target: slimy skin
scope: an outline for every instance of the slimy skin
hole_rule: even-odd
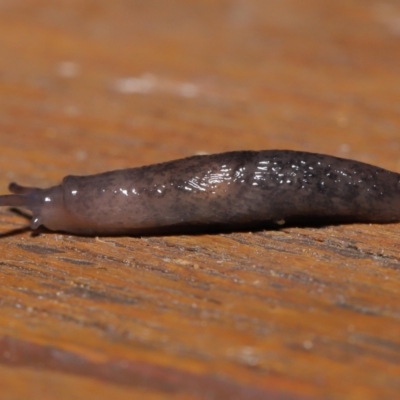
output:
[[[119,170],[88,176],[66,176],[60,185],[44,189],[23,187],[11,182],[9,189],[13,194],[0,196],[0,206],[22,207],[32,211],[31,229],[36,229],[42,225],[51,230],[83,235],[111,235],[167,232],[176,228],[191,228],[212,226],[237,228],[270,222],[280,224],[287,222],[309,221],[317,224],[321,221],[340,222],[379,222],[384,223],[400,221],[400,174],[360,162],[325,155],[285,150],[269,150],[265,151],[240,151],[192,157],[136,168]]]

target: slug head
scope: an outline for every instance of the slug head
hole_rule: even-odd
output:
[[[8,189],[14,194],[0,196],[0,206],[19,207],[27,209],[32,212],[32,217],[30,225],[32,229],[36,229],[42,225],[51,230],[62,230],[65,225],[65,221],[68,220],[65,210],[64,203],[63,194],[61,186],[54,186],[47,189],[43,189],[31,187],[24,187],[12,182]]]

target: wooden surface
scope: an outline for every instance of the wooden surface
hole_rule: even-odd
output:
[[[400,225],[347,225],[210,235],[153,237],[87,238],[48,233],[32,236],[23,217],[4,207],[0,216],[0,399],[309,399],[397,399],[400,388]],[[68,1],[33,0],[0,2],[0,192],[6,193],[9,180],[42,188],[58,183],[66,174],[86,174],[173,159],[201,152],[211,153],[237,149],[286,148],[327,153],[368,162],[400,172],[400,3],[395,1],[264,0]]]

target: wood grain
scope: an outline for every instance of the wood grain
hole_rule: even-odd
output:
[[[53,233],[31,234],[25,217],[6,208],[0,210],[0,399],[92,399],[131,398],[162,399],[395,399],[400,389],[400,224],[382,225],[358,224],[202,235],[85,238]],[[400,77],[399,2],[314,0],[267,2],[260,0],[168,1],[82,1],[56,2],[38,0],[0,3],[0,191],[6,194],[8,182],[45,187],[58,183],[66,174],[87,174],[167,160],[198,153],[246,149],[286,148],[318,152],[356,159],[400,172]]]

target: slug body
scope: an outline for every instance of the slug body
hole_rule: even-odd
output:
[[[193,157],[143,167],[114,171],[88,176],[66,176],[61,184],[47,189],[27,188],[12,183],[9,190],[15,194],[0,196],[0,205],[27,208],[32,212],[31,228],[35,229],[42,225],[51,230],[88,235],[101,235],[164,231],[175,227],[242,226],[271,221],[280,224],[292,221],[310,220],[385,222],[400,221],[400,175],[368,164],[326,155],[283,150],[241,151]]]

